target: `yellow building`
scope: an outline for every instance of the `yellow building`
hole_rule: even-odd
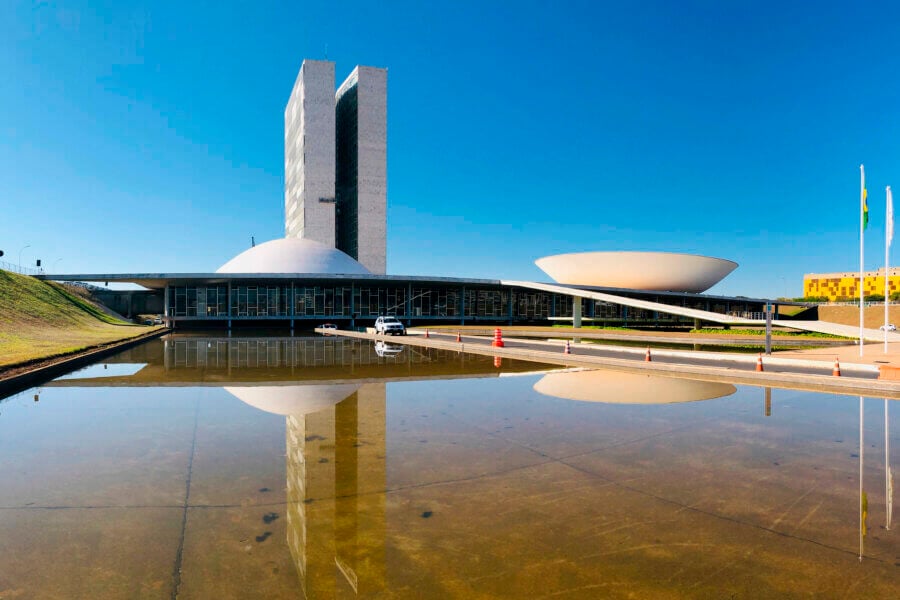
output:
[[[841,272],[837,273],[817,274],[804,274],[804,297],[824,297],[830,300],[851,300],[859,297],[859,272]],[[876,271],[864,272],[864,290],[865,296],[878,295],[885,295],[884,284],[884,276],[885,272],[883,268]],[[900,291],[900,267],[889,269],[889,294]]]

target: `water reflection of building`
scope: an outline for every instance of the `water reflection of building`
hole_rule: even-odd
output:
[[[542,378],[532,387],[538,392],[545,395],[580,401],[626,404],[658,404],[706,400],[728,396],[736,392],[736,387],[730,384],[605,370],[582,371],[549,373]]]
[[[286,417],[287,520],[287,542],[306,598],[314,598],[353,594],[368,596],[378,593],[384,582],[385,477],[385,410],[386,388],[384,383],[321,384],[273,387],[225,388],[231,393],[254,407]]]
[[[433,349],[427,350],[378,342],[371,344],[348,338],[316,337],[258,337],[240,338],[180,336],[166,336],[163,342],[163,364],[166,370],[182,369],[189,370],[201,368],[209,370],[254,369],[284,369],[341,367],[346,376],[346,367],[375,367],[378,373],[399,372],[389,369],[385,372],[385,366],[412,365],[431,365],[433,369],[442,373],[450,371],[469,372],[481,365],[488,371],[491,361],[490,357],[463,354],[455,350]],[[534,370],[534,363],[513,360],[510,367],[516,370]],[[432,369],[425,368],[424,373]]]
[[[292,416],[287,418],[288,472],[288,512],[289,544],[308,598],[333,597],[340,592],[350,590],[361,596],[375,595],[384,583],[385,485],[385,384],[365,384],[358,391],[331,409],[304,416]]]

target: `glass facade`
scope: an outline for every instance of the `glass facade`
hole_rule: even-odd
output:
[[[287,304],[288,289],[284,287],[272,286],[233,286],[231,290],[231,315],[239,317],[283,317],[288,315]]]
[[[168,302],[170,315],[178,317],[210,317],[227,316],[228,312],[227,306],[227,286],[188,286],[170,287]]]
[[[358,85],[354,85],[340,96],[336,106],[336,215],[335,222],[337,247],[355,259],[359,259],[359,245],[358,234],[359,222],[358,153]]]
[[[294,288],[295,298],[295,310],[294,315],[298,317],[316,317],[333,316],[352,317],[351,311],[352,291],[350,286],[304,286]]]
[[[377,284],[349,281],[340,284],[300,281],[245,285],[237,281],[230,285],[169,285],[167,293],[167,315],[179,319],[286,319],[303,320],[358,319],[369,322],[380,315],[394,315],[406,321],[441,320],[472,322],[483,320],[512,323],[572,319],[574,297],[563,294],[496,285],[454,285],[438,282],[431,284],[394,282]],[[583,298],[581,314],[585,324],[612,325],[681,325],[693,323],[693,318],[597,300]],[[762,312],[764,303],[758,301],[678,295],[666,295],[627,293],[629,297],[652,302],[740,316]]]

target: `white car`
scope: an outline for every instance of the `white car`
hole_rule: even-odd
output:
[[[376,334],[387,335],[406,335],[406,330],[402,323],[395,316],[380,316],[376,319],[374,327]]]
[[[880,330],[885,331],[896,331],[897,327],[893,324],[889,324],[885,325],[881,325]]]
[[[319,325],[318,329],[331,330],[337,330],[338,328],[336,324],[330,323],[326,323]],[[327,333],[323,333],[323,335],[330,335]]]

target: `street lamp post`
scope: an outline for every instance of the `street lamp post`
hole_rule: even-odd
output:
[[[21,249],[20,250],[18,258],[18,270],[19,274],[22,274],[21,267],[21,260],[22,252],[26,249],[30,247],[30,244],[27,244]]]

